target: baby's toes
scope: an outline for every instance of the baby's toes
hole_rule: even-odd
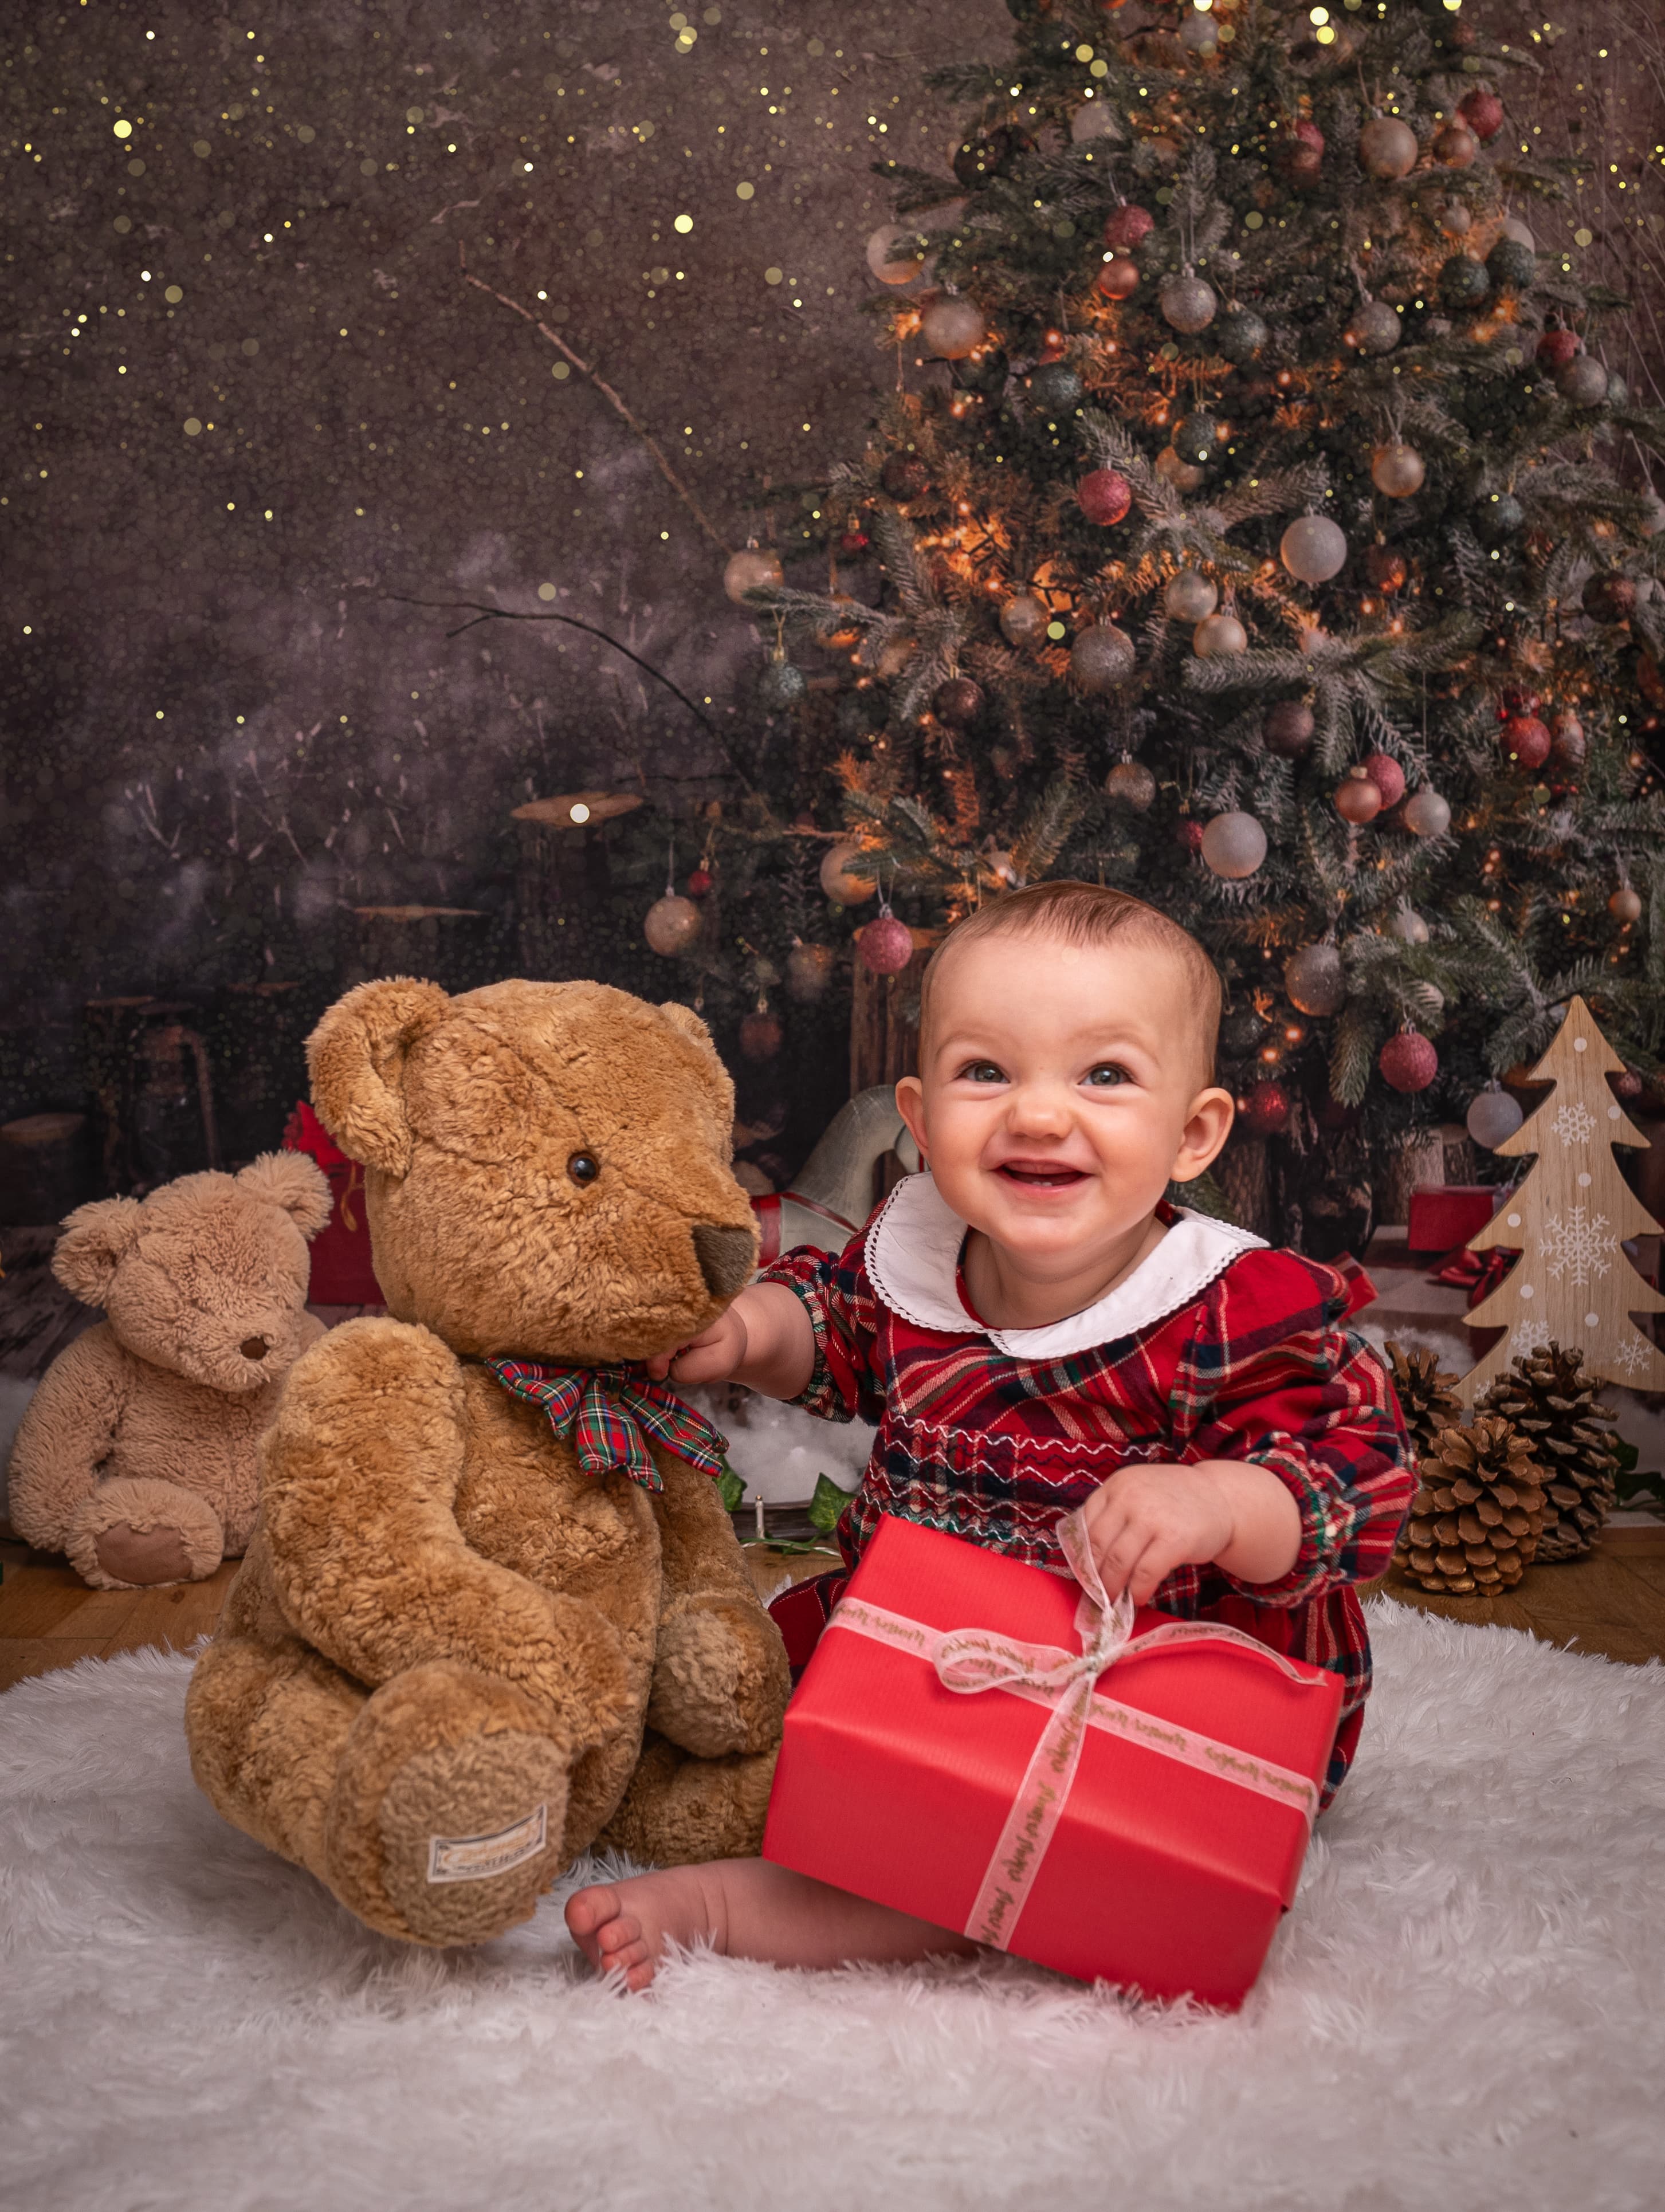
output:
[[[617,1889],[610,1886],[598,1885],[578,1890],[567,1902],[564,1916],[568,1930],[587,1956],[596,1961],[599,1948],[597,1933],[617,1919],[620,1902]]]
[[[620,1913],[599,1929],[597,1940],[600,1962],[605,1970],[633,1964],[649,1954],[640,1921],[634,1916]]]

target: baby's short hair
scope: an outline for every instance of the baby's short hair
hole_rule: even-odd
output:
[[[1120,890],[1068,879],[1045,882],[1006,895],[981,907],[951,929],[926,966],[921,988],[921,1049],[922,1060],[929,1032],[933,983],[945,956],[952,950],[994,935],[1030,936],[1083,947],[1102,947],[1122,939],[1169,953],[1184,971],[1204,1086],[1212,1082],[1223,993],[1219,975],[1208,952],[1194,936],[1156,908]]]

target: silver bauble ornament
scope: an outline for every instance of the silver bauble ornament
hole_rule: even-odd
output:
[[[807,680],[803,671],[789,661],[778,648],[759,675],[757,690],[757,700],[769,710],[783,709],[794,704],[806,696]]]
[[[848,907],[858,906],[877,893],[877,879],[849,874],[848,864],[863,848],[854,841],[840,841],[829,846],[822,860],[819,871],[819,880],[823,891],[836,903]]]
[[[1091,143],[1101,137],[1114,142],[1121,142],[1125,133],[1109,100],[1101,98],[1094,98],[1085,101],[1073,112],[1071,119],[1071,137],[1073,143]]]
[[[1160,288],[1159,304],[1161,313],[1170,326],[1184,334],[1195,334],[1208,327],[1218,310],[1218,298],[1211,284],[1188,270],[1169,280]]]
[[[1464,1121],[1468,1134],[1475,1144],[1486,1150],[1494,1150],[1521,1128],[1525,1116],[1522,1107],[1510,1094],[1500,1088],[1489,1088],[1477,1094],[1468,1107]]]
[[[1205,862],[1215,874],[1227,879],[1243,879],[1255,873],[1265,859],[1267,845],[1265,830],[1256,817],[1244,811],[1230,811],[1213,817],[1204,828],[1200,850]]]
[[[723,579],[723,589],[732,602],[744,604],[744,593],[748,589],[780,587],[784,580],[781,558],[773,550],[749,546],[731,555],[726,566]]]
[[[1359,132],[1358,153],[1361,164],[1369,174],[1381,179],[1396,179],[1407,174],[1415,166],[1419,150],[1416,136],[1409,125],[1396,117],[1379,116],[1370,120]]]
[[[1665,502],[1656,492],[1650,491],[1644,495],[1644,511],[1638,526],[1643,535],[1649,537],[1657,534],[1665,527]]]
[[[1286,962],[1284,971],[1285,991],[1290,1000],[1300,1011],[1314,1017],[1327,1017],[1338,1012],[1346,998],[1345,968],[1338,946],[1322,941],[1301,949]]]
[[[1389,927],[1390,933],[1401,941],[1413,945],[1425,945],[1430,939],[1429,925],[1424,917],[1408,904],[1401,904],[1390,919]]]
[[[1194,569],[1183,569],[1169,581],[1164,595],[1164,611],[1171,618],[1194,626],[1214,612],[1218,604],[1218,589],[1212,580]]]
[[[1230,613],[1214,613],[1198,623],[1193,636],[1193,652],[1200,658],[1224,657],[1236,654],[1246,650],[1248,641],[1246,631],[1239,621]]]
[[[1499,235],[1510,238],[1535,253],[1536,241],[1533,231],[1522,220],[1511,216],[1504,219],[1500,228]]]
[[[1326,515],[1310,515],[1298,518],[1287,526],[1280,540],[1279,556],[1286,570],[1299,580],[1314,585],[1328,580],[1339,573],[1346,562],[1348,549],[1346,538],[1340,527]]]
[[[1607,398],[1608,374],[1603,364],[1589,354],[1580,354],[1566,364],[1555,376],[1557,391],[1571,404],[1583,408],[1601,404]]]
[[[1212,12],[1203,14],[1194,9],[1187,14],[1182,22],[1179,33],[1181,45],[1188,51],[1205,56],[1212,55],[1218,46],[1218,27]]]
[[[1346,342],[1363,354],[1379,356],[1394,349],[1400,341],[1402,326],[1399,312],[1384,301],[1368,299],[1355,312],[1344,333]]]
[[[1450,807],[1440,794],[1431,789],[1425,788],[1414,793],[1403,802],[1401,817],[1407,829],[1419,837],[1433,838],[1443,836],[1450,826]]]
[[[924,311],[920,327],[921,337],[928,351],[939,358],[956,360],[968,357],[987,336],[987,327],[981,312],[971,301],[951,294],[936,301]]]
[[[1079,632],[1072,646],[1070,658],[1071,673],[1079,686],[1090,694],[1110,691],[1133,672],[1136,652],[1132,640],[1112,623],[1097,623]]]
[[[1111,799],[1134,811],[1143,812],[1153,804],[1158,793],[1157,781],[1152,771],[1141,763],[1122,760],[1111,768],[1106,778],[1104,789]]]
[[[1184,461],[1170,444],[1159,451],[1153,465],[1158,475],[1178,491],[1187,492],[1195,489],[1204,480],[1206,470]]]
[[[698,935],[702,926],[701,909],[692,900],[669,891],[651,906],[643,921],[645,939],[654,951],[669,957],[686,950]]]
[[[1418,451],[1401,441],[1377,446],[1372,455],[1371,478],[1376,489],[1389,497],[1402,498],[1413,495],[1422,485],[1425,477],[1425,465]]]
[[[1042,601],[1030,594],[1020,593],[1007,600],[1000,609],[1000,622],[1002,633],[1009,643],[1019,647],[1038,643],[1044,636],[1050,619],[1049,611]]]
[[[876,278],[887,284],[899,286],[908,283],[921,271],[924,258],[918,243],[918,234],[907,226],[893,222],[879,226],[866,240],[866,258],[870,270]],[[893,250],[906,252],[908,258],[893,260],[887,258]]]

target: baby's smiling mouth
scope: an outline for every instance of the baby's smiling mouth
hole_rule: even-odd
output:
[[[1069,1187],[1087,1178],[1083,1171],[1061,1164],[1040,1161],[1009,1160],[1000,1164],[995,1172],[1009,1180],[1030,1188],[1057,1188]]]

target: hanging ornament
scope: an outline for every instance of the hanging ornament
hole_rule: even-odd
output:
[[[949,294],[939,298],[926,309],[921,319],[920,336],[927,350],[938,358],[957,360],[968,357],[987,336],[987,327],[981,309],[963,295]]]
[[[1072,142],[1076,144],[1087,143],[1101,138],[1118,143],[1125,134],[1109,100],[1089,98],[1073,112],[1070,125]]]
[[[952,728],[963,730],[970,726],[982,712],[986,702],[983,689],[970,678],[957,675],[939,684],[933,696],[933,709],[939,720]]]
[[[1371,477],[1375,487],[1388,496],[1398,499],[1412,496],[1424,483],[1426,470],[1421,456],[1413,447],[1399,440],[1376,447],[1372,455]]]
[[[1085,692],[1099,695],[1112,690],[1133,672],[1136,652],[1132,640],[1112,623],[1102,622],[1090,625],[1079,632],[1071,647],[1070,664],[1072,677]]]
[[[1170,278],[1162,287],[1159,296],[1160,313],[1170,326],[1183,334],[1194,334],[1206,328],[1215,317],[1219,301],[1212,286],[1187,266],[1180,275]]]
[[[1103,230],[1104,244],[1117,252],[1129,253],[1138,247],[1154,228],[1154,217],[1144,206],[1129,204],[1117,208],[1106,220]]]
[[[1507,757],[1527,770],[1536,770],[1547,763],[1552,749],[1551,733],[1546,725],[1534,715],[1522,714],[1510,716],[1502,726],[1501,742]]]
[[[1586,408],[1601,404],[1607,399],[1608,379],[1605,366],[1589,354],[1580,353],[1557,372],[1555,379],[1558,392],[1571,404]]]
[[[1279,554],[1284,566],[1295,579],[1314,586],[1337,575],[1346,562],[1348,549],[1346,538],[1341,528],[1326,515],[1307,515],[1292,521],[1282,533]]]
[[[1313,1017],[1328,1017],[1338,1012],[1347,996],[1343,958],[1337,945],[1325,941],[1301,949],[1285,963],[1284,978],[1285,994],[1297,1009]]]
[[[987,872],[1005,890],[1018,885],[1019,877],[1015,856],[1010,852],[990,844],[984,852],[983,861]]]
[[[710,871],[704,865],[691,870],[686,880],[685,889],[688,896],[696,900],[706,896],[712,888],[714,878]]]
[[[783,647],[777,644],[758,679],[756,696],[767,711],[781,710],[792,706],[806,696],[807,680],[803,672],[787,659]]]
[[[952,155],[951,165],[958,181],[969,192],[982,184],[1009,173],[1020,155],[1033,149],[1034,141],[1027,132],[1014,124],[1000,125],[980,137],[962,141]]]
[[[1400,313],[1389,303],[1367,297],[1355,311],[1344,332],[1344,341],[1358,351],[1371,356],[1382,356],[1394,349],[1400,341],[1402,326]]]
[[[1179,33],[1182,48],[1206,58],[1217,52],[1218,42],[1218,27],[1212,12],[1203,13],[1191,9],[1182,16]]]
[[[1487,297],[1491,286],[1486,265],[1464,251],[1448,257],[1438,272],[1437,283],[1440,298],[1446,307],[1457,312],[1477,305]]]
[[[1473,218],[1470,210],[1461,202],[1452,202],[1441,208],[1438,218],[1440,229],[1449,237],[1461,237],[1468,234],[1472,228]]]
[[[1205,413],[1198,412],[1185,416],[1175,427],[1171,439],[1173,448],[1183,461],[1194,466],[1205,465],[1212,459],[1218,440],[1218,426],[1214,418]]]
[[[1262,723],[1262,736],[1267,750],[1278,757],[1293,760],[1303,757],[1310,748],[1316,726],[1311,706],[1300,700],[1284,700],[1274,702],[1267,710]]]
[[[1110,799],[1135,811],[1145,812],[1154,802],[1158,793],[1157,781],[1151,770],[1141,763],[1123,760],[1112,767],[1106,778],[1104,789]]]
[[[905,502],[919,496],[927,489],[929,481],[928,471],[923,460],[910,453],[894,452],[886,457],[880,471],[883,488],[890,497],[900,502]]]
[[[1606,404],[1611,408],[1623,408],[1630,404],[1630,392],[1628,384],[1618,371],[1609,370],[1607,376]]]
[[[819,871],[819,883],[829,899],[842,906],[851,907],[861,904],[878,891],[875,878],[849,873],[849,862],[864,850],[855,841],[840,841],[829,846],[822,860]]]
[[[842,532],[838,543],[838,550],[842,557],[851,559],[858,557],[867,550],[870,542],[866,533],[857,528]]]
[[[1218,877],[1237,881],[1254,874],[1263,862],[1268,847],[1265,830],[1255,815],[1234,810],[1213,817],[1204,828],[1200,848],[1206,863]]]
[[[1450,826],[1450,808],[1441,795],[1431,789],[1424,788],[1412,794],[1404,803],[1401,817],[1407,829],[1419,837],[1435,838],[1443,836]]]
[[[875,278],[890,286],[907,285],[923,268],[925,257],[917,232],[894,222],[879,226],[868,237],[866,246],[866,264]],[[905,252],[906,258],[890,259],[893,249]]]
[[[1078,481],[1076,495],[1082,512],[1090,521],[1107,526],[1119,523],[1127,515],[1132,502],[1132,489],[1127,479],[1113,468],[1097,468]]]
[[[1281,1085],[1265,1078],[1255,1084],[1237,1100],[1239,1119],[1249,1134],[1261,1139],[1279,1133],[1288,1127],[1291,1111],[1291,1099]]]
[[[1138,289],[1140,273],[1133,260],[1124,257],[1115,257],[1103,261],[1095,277],[1095,287],[1103,297],[1114,301],[1125,301]]]
[[[1251,1005],[1233,1009],[1222,1018],[1218,1033],[1218,1045],[1221,1054],[1228,1060],[1246,1060],[1258,1049],[1267,1032],[1267,1025]]]
[[[1203,824],[1194,817],[1182,816],[1175,824],[1175,841],[1188,854],[1196,854],[1201,852],[1205,832]]]
[[[1376,589],[1385,593],[1392,593],[1403,587],[1408,578],[1408,565],[1403,555],[1392,548],[1378,544],[1368,548],[1366,555],[1366,571],[1369,581]]]
[[[788,953],[786,966],[786,984],[789,995],[799,1003],[817,1003],[824,994],[831,978],[837,956],[833,947],[824,945],[796,941]]]
[[[901,973],[909,964],[915,948],[912,933],[908,925],[895,916],[888,902],[882,902],[878,915],[861,928],[855,941],[863,965],[873,975],[888,975]]]
[[[1435,135],[1431,149],[1436,161],[1449,169],[1465,169],[1471,166],[1479,155],[1479,141],[1466,125],[1455,119],[1445,124]]]
[[[739,1045],[742,1054],[749,1060],[759,1062],[772,1059],[779,1053],[783,1039],[783,1030],[780,1020],[763,1004],[744,1018],[739,1026]]]
[[[1665,500],[1662,500],[1656,492],[1650,489],[1643,495],[1644,512],[1638,526],[1642,535],[1651,538],[1665,527]]]
[[[668,887],[665,894],[651,906],[643,921],[644,934],[649,947],[662,956],[670,957],[686,951],[699,934],[702,925],[701,909],[689,898],[678,895]]]
[[[1485,263],[1490,283],[1499,290],[1522,291],[1530,286],[1536,276],[1536,255],[1533,246],[1508,235],[1502,235],[1494,242]]]
[[[1182,569],[1170,580],[1164,593],[1164,610],[1170,617],[1194,626],[1215,611],[1218,603],[1218,590],[1212,580],[1194,569]]]
[[[1217,612],[1207,617],[1198,623],[1193,635],[1193,651],[1200,658],[1228,657],[1243,652],[1248,645],[1247,634],[1242,623],[1231,613]]]
[[[1464,1121],[1472,1141],[1485,1150],[1495,1150],[1517,1131],[1524,1121],[1524,1111],[1514,1097],[1495,1083],[1477,1094],[1468,1106]]]
[[[1635,584],[1627,577],[1617,574],[1596,572],[1586,579],[1580,598],[1583,611],[1596,622],[1613,625],[1630,620],[1638,601]]]
[[[1347,778],[1338,788],[1334,796],[1335,810],[1344,821],[1355,827],[1370,823],[1382,809],[1382,801],[1381,791],[1361,766],[1350,770]]]
[[[1050,617],[1046,605],[1038,599],[1028,593],[1019,593],[1006,602],[1000,611],[1000,623],[1002,632],[1009,643],[1019,647],[1038,643],[1044,636]]]
[[[1535,255],[1536,245],[1534,235],[1528,225],[1517,217],[1509,216],[1504,219],[1500,227],[1499,235],[1512,240],[1523,246]]]
[[[1270,331],[1261,318],[1243,307],[1226,307],[1216,321],[1212,343],[1218,354],[1235,365],[1243,366],[1255,358],[1266,344]]]
[[[1577,716],[1570,710],[1564,709],[1554,714],[1550,724],[1552,740],[1550,764],[1563,775],[1576,773],[1585,763],[1587,749],[1584,730]]]
[[[1085,395],[1081,377],[1066,363],[1061,361],[1042,365],[1032,373],[1028,388],[1030,403],[1039,414],[1050,417],[1066,416],[1074,410]]]
[[[1429,1087],[1438,1073],[1438,1055],[1431,1042],[1409,1025],[1386,1042],[1377,1057],[1377,1067],[1384,1080],[1395,1090],[1406,1094],[1420,1092]]]
[[[1551,322],[1540,334],[1535,351],[1535,362],[1554,373],[1559,373],[1579,355],[1581,342],[1576,331],[1556,322]]]
[[[1204,481],[1205,471],[1185,462],[1170,444],[1159,451],[1153,465],[1157,474],[1178,491],[1188,492],[1194,489]]]
[[[1633,888],[1626,885],[1614,891],[1607,899],[1608,912],[1623,925],[1632,925],[1641,919],[1644,902]]]
[[[726,596],[736,604],[744,604],[744,594],[749,589],[781,587],[784,581],[781,562],[776,551],[750,544],[730,556],[724,570],[723,586]]]
[[[1414,131],[1398,117],[1376,116],[1364,125],[1358,137],[1358,158],[1366,173],[1378,179],[1391,180],[1406,176],[1415,166],[1419,150]]]
[[[1524,526],[1525,514],[1522,503],[1511,492],[1486,494],[1474,511],[1474,529],[1484,545],[1500,547],[1512,541]]]
[[[1307,119],[1296,121],[1278,155],[1278,167],[1287,181],[1297,187],[1310,186],[1320,178],[1326,142],[1322,129]]]
[[[1504,109],[1501,100],[1491,90],[1478,88],[1472,91],[1458,104],[1457,113],[1469,130],[1485,144],[1496,136],[1504,119]]]
[[[1402,767],[1395,757],[1379,750],[1369,757],[1364,764],[1365,773],[1379,793],[1382,809],[1395,806],[1405,794],[1406,781]]]
[[[1389,926],[1391,933],[1401,941],[1412,945],[1425,945],[1430,940],[1430,927],[1425,918],[1407,903],[1402,902],[1390,920]]]

